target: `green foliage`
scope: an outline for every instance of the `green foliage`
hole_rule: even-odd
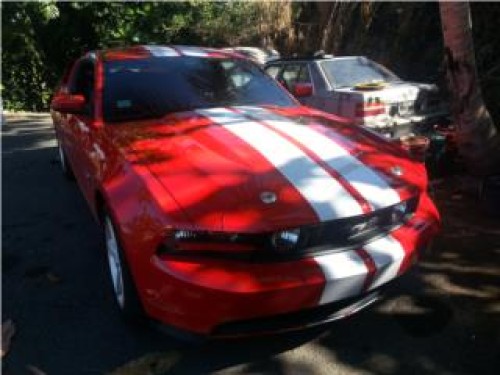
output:
[[[3,26],[2,41],[2,95],[4,108],[15,110],[46,110],[51,93],[67,64],[88,50],[142,43],[157,44],[187,44],[219,46],[250,42],[258,39],[258,26],[259,8],[256,2],[210,2],[198,0],[182,2],[62,2],[51,1],[2,3],[2,22]]]
[[[159,44],[190,44],[216,47],[259,43],[267,34],[280,46],[282,51],[301,52],[318,49],[323,29],[312,34],[296,25],[294,38],[290,38],[290,30],[280,28],[286,9],[284,4],[267,2],[212,2],[201,0],[178,2],[65,2],[52,0],[33,2],[2,2],[2,98],[5,109],[24,110],[43,110],[47,108],[51,93],[67,64],[87,51],[101,48],[142,43]],[[432,80],[440,76],[439,69],[442,59],[442,40],[438,8],[435,3],[373,3],[369,26],[365,22],[359,3],[345,3],[337,9],[347,8],[336,17],[341,26],[332,29],[332,49],[337,54],[362,54],[374,58],[393,69],[405,78],[417,80]],[[473,3],[472,10],[477,63],[485,99],[497,122],[500,117],[498,103],[500,96],[500,63],[498,51],[500,43],[496,26],[500,8],[497,4]],[[292,17],[304,26],[317,24],[322,15],[315,11],[316,3],[293,2],[291,6]],[[302,38],[298,37],[301,32],[306,32]]]
[[[34,3],[10,3],[2,5],[2,22],[3,26],[2,41],[2,96],[6,108],[15,109],[37,110],[43,107],[49,98],[50,92],[47,84],[48,76],[44,65],[45,53],[40,47],[40,35],[37,34],[38,28],[46,25],[52,20],[58,16],[58,10],[53,2]]]

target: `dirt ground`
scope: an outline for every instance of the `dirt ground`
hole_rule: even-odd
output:
[[[47,374],[206,374],[496,374],[500,365],[500,220],[485,217],[475,197],[458,193],[461,179],[453,177],[434,183],[435,198],[443,218],[443,231],[435,241],[432,252],[423,255],[419,265],[399,281],[396,288],[378,305],[357,315],[320,329],[248,340],[212,341],[194,345],[178,341],[147,327],[130,327],[121,321],[113,305],[105,271],[99,232],[75,183],[65,181],[60,172],[50,118],[45,114],[4,115],[2,125],[2,323],[11,318],[16,329],[10,346],[2,361],[3,374],[34,374],[27,366],[31,365]]]

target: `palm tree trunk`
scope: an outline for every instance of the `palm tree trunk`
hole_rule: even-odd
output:
[[[472,32],[472,25],[469,2],[448,2],[440,1],[440,12],[445,48],[445,59],[447,71],[447,79],[452,101],[451,106],[453,118],[457,128],[457,141],[459,150],[471,173],[483,175],[500,172],[500,136],[496,130],[491,117],[483,101],[476,68]]]

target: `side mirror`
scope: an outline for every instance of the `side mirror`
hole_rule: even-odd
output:
[[[292,93],[296,98],[311,96],[313,92],[313,89],[312,84],[308,83],[297,83],[293,86]]]
[[[85,99],[83,95],[60,94],[60,95],[55,96],[51,104],[51,108],[56,111],[64,113],[70,113],[75,114],[82,113],[85,108]]]

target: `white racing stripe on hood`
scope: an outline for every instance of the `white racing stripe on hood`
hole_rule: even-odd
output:
[[[324,221],[362,214],[361,207],[353,197],[333,178],[323,169],[297,147],[287,140],[258,122],[252,121],[242,115],[223,108],[200,110],[195,112],[208,118],[247,143],[250,146],[256,150],[274,166],[300,193],[316,213],[320,221]]]
[[[286,134],[314,153],[349,182],[371,206],[374,211],[400,202],[399,194],[381,177],[373,170],[364,164],[343,147],[332,139],[316,131],[305,125],[299,124],[287,118],[274,113],[265,109],[253,107],[237,107],[237,109],[245,114],[249,115]]]

